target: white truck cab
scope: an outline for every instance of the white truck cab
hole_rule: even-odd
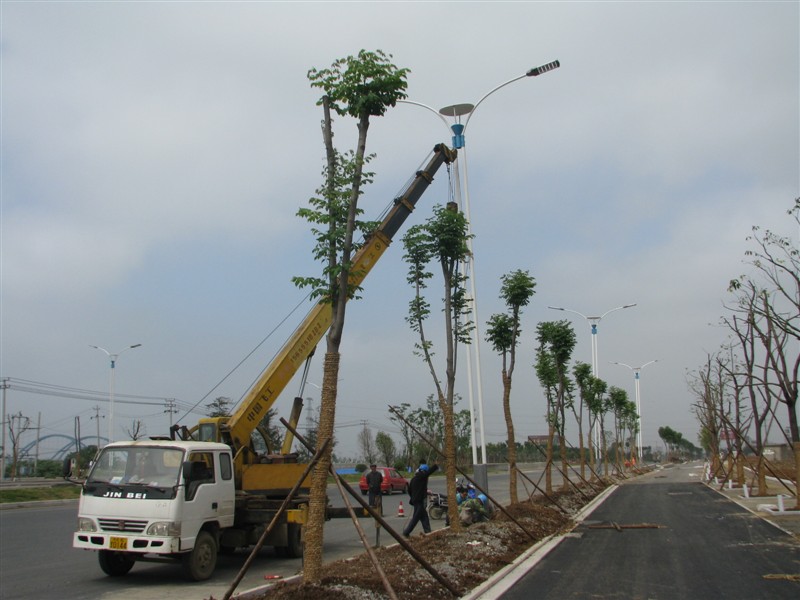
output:
[[[125,575],[137,560],[181,559],[186,577],[195,580],[208,579],[215,568],[221,532],[234,524],[236,494],[231,449],[225,444],[210,442],[148,440],[110,443],[100,452],[83,486],[78,513],[78,526],[73,538],[73,547],[98,551],[101,569],[110,576]]]

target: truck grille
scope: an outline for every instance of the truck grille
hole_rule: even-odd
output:
[[[104,519],[98,519],[100,527],[103,531],[125,532],[138,533],[143,532],[148,522],[146,521],[119,519],[106,518]]]

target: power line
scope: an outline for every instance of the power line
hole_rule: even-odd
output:
[[[71,399],[87,400],[95,402],[108,402],[108,392],[103,392],[78,388],[73,388],[65,386],[14,378],[5,378],[8,389],[39,395],[50,396]],[[126,404],[146,405],[162,407],[171,403],[173,406],[177,404],[185,408],[191,406],[187,403],[178,401],[174,398],[125,394],[117,394],[114,401]]]

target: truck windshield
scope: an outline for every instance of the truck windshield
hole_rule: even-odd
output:
[[[183,451],[170,448],[132,446],[130,447],[117,447],[104,449],[97,459],[87,480],[87,484],[94,483],[102,483],[116,485],[135,484],[162,487],[172,487],[178,485],[183,457]]]

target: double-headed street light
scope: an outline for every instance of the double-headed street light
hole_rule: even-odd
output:
[[[648,365],[658,362],[657,358],[637,367],[633,367],[627,364],[613,361],[610,363],[626,367],[634,372],[635,386],[635,400],[637,412],[639,420],[639,426],[637,434],[638,457],[640,464],[643,456],[642,445],[642,431],[643,427],[640,396],[640,372]]]
[[[599,316],[588,316],[574,310],[562,307],[548,306],[549,309],[557,310],[576,314],[582,317],[591,324],[591,342],[592,364],[592,372],[595,377],[599,377],[598,360],[597,335],[597,326],[603,318],[612,312],[636,306],[636,302],[617,307],[611,309]]]
[[[127,347],[117,353],[112,353],[104,348],[94,345],[90,345],[90,347],[104,352],[110,358],[109,398],[108,442],[114,442],[114,393],[115,373],[116,361],[121,354],[128,350],[140,347],[142,345],[138,343]]]
[[[455,195],[457,200],[461,205],[461,173],[457,165],[463,164],[464,213],[469,227],[467,245],[469,255],[464,264],[464,270],[470,280],[470,308],[474,322],[472,347],[475,353],[475,378],[478,400],[478,417],[480,433],[481,462],[479,463],[476,448],[477,439],[475,428],[471,354],[467,364],[468,387],[473,464],[482,464],[486,464],[486,456],[480,357],[480,331],[476,295],[476,279],[472,236],[465,136],[468,124],[480,104],[495,92],[508,85],[519,80],[540,75],[560,67],[560,62],[557,60],[532,69],[497,86],[480,98],[476,104],[455,104],[436,110],[427,105],[409,100],[401,100],[400,102],[419,106],[432,112],[438,116],[452,134],[452,146],[460,151],[454,169],[456,173]],[[466,115],[466,121],[461,122]]]
[[[611,313],[620,310],[636,306],[636,302],[616,307],[611,309],[599,316],[588,316],[574,310],[562,307],[548,306],[549,309],[557,310],[576,314],[582,317],[591,324],[591,344],[592,366],[592,372],[594,377],[599,378],[598,355],[597,334],[599,322],[606,316]],[[601,447],[600,442],[600,430],[594,427],[594,436],[590,430],[590,437],[593,437],[595,446],[598,450]]]

